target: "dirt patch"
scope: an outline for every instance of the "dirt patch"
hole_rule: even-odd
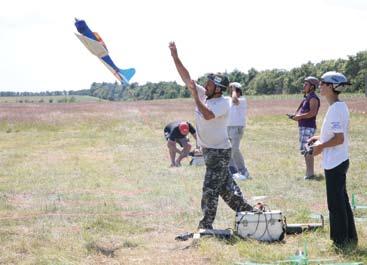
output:
[[[130,117],[133,115],[140,116],[144,123],[150,124],[155,117],[159,117],[163,114],[168,117],[180,116],[184,118],[192,116],[194,109],[194,103],[192,99],[177,99],[173,100],[166,100],[144,101],[128,102],[84,103],[62,104],[0,104],[0,119],[10,122],[36,122],[54,124],[71,121],[83,121],[103,116],[104,119],[107,120]],[[299,99],[248,99],[248,116],[267,115],[278,115],[293,112],[299,105],[302,99],[301,94]],[[367,114],[367,97],[352,97],[344,99],[351,112]],[[325,99],[321,97],[321,107],[320,111],[324,112],[328,105]]]
[[[45,217],[63,217],[67,218],[76,217],[76,218],[81,217],[153,217],[166,216],[177,213],[175,211],[117,211],[113,213],[104,214],[102,213],[70,213],[60,212],[46,213],[42,211],[35,211],[30,213],[24,214],[17,214],[0,216],[0,220],[25,220],[34,218]]]
[[[270,99],[262,100],[248,100],[248,116],[273,115],[279,115],[288,113],[292,113],[296,110],[300,103],[302,99],[301,95],[299,99],[278,99],[268,100]],[[367,114],[367,98],[354,98],[350,99],[346,99],[345,101],[347,104],[350,112],[363,114]],[[319,112],[324,113],[329,105],[325,99],[321,98],[321,103]]]

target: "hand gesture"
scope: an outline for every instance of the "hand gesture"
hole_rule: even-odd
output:
[[[257,211],[261,212],[265,211],[265,205],[261,202],[260,202],[256,203],[256,205],[254,206],[254,210]]]
[[[318,144],[314,145],[313,146],[313,150],[312,155],[315,156],[316,156],[322,153],[323,149],[321,145],[316,145]]]
[[[176,57],[178,57],[177,49],[175,43],[176,42],[170,42],[169,44],[169,48],[171,52],[171,56],[175,58]]]
[[[314,144],[318,139],[319,141],[319,136],[313,136],[307,140],[307,144],[308,142],[310,145]]]
[[[197,89],[196,88],[196,84],[194,80],[190,80],[189,85],[188,83],[188,88],[191,93],[191,94],[193,97],[197,97],[198,95]]]
[[[232,96],[232,92],[233,92],[232,86],[229,86],[227,90],[228,91],[228,95],[231,96]]]

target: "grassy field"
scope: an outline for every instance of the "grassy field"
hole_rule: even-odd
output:
[[[4,97],[0,97],[0,103],[50,103],[79,102],[92,102],[105,101],[98,98],[90,96],[80,96],[76,95],[70,96],[63,96],[59,95],[61,96],[24,96]]]
[[[163,136],[163,129],[167,122],[178,119],[187,119],[193,122],[193,104],[191,99],[161,101],[116,103],[92,102],[69,104],[0,104],[0,264],[230,264],[247,260],[266,262],[289,257],[307,241],[310,258],[331,258],[337,261],[361,261],[367,264],[367,222],[357,222],[359,245],[357,250],[339,254],[332,249],[327,222],[324,230],[295,236],[288,236],[283,243],[266,244],[248,240],[240,240],[230,243],[208,238],[194,244],[190,241],[180,242],[173,240],[178,233],[195,230],[201,217],[200,204],[204,167],[190,167],[186,159],[181,168],[169,168],[168,154]],[[292,98],[249,98],[249,118],[241,148],[253,179],[239,183],[246,197],[252,203],[251,197],[267,195],[264,201],[272,209],[281,209],[290,223],[316,221],[309,218],[311,213],[321,213],[327,216],[325,181],[304,181],[304,159],[298,152],[298,132],[296,124],[284,115],[298,107],[301,96]],[[361,204],[367,204],[367,166],[366,157],[367,100],[359,95],[345,97],[351,111],[350,144],[351,163],[347,180],[349,194],[356,193]],[[233,228],[235,214],[220,200],[215,228]],[[327,106],[323,100],[318,121],[320,125]],[[321,175],[320,158],[316,158],[316,172]],[[367,215],[360,210],[355,216]]]

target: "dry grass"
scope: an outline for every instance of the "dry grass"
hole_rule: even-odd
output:
[[[196,246],[190,241],[178,242],[173,239],[178,233],[194,230],[201,216],[200,209],[201,189],[204,167],[189,167],[186,159],[183,167],[169,169],[168,155],[162,133],[166,123],[176,119],[186,119],[193,121],[193,100],[163,100],[146,102],[53,104],[0,104],[0,242],[0,264],[227,264],[245,260],[269,261],[284,258],[292,254],[307,241],[311,257],[329,257],[339,261],[356,260],[367,262],[366,223],[358,223],[360,242],[358,250],[343,255],[334,253],[328,238],[328,230],[288,237],[283,244],[263,244],[251,241],[238,241],[231,244],[213,239],[203,240]],[[310,221],[309,214],[315,212],[327,214],[324,180],[308,182],[302,180],[304,163],[297,150],[297,126],[283,114],[293,111],[299,104],[299,98],[277,99],[261,99],[249,98],[249,120],[242,146],[253,180],[239,183],[248,199],[254,196],[267,195],[265,202],[273,209],[281,209],[291,222]],[[361,203],[367,203],[367,173],[365,132],[367,125],[367,106],[365,98],[350,96],[347,100],[351,113],[351,165],[348,176],[349,193],[356,193]],[[215,226],[221,228],[233,227],[234,214],[221,200]],[[323,102],[318,125],[325,112],[327,103]],[[317,172],[322,173],[317,159]]]

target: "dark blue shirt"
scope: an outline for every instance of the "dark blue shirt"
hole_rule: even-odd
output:
[[[179,128],[179,124],[183,121],[176,121],[168,124],[164,129],[164,133],[168,141],[168,139],[175,141],[176,139],[180,139],[186,137],[185,135],[181,134]],[[191,134],[195,134],[196,132],[195,128],[188,122],[187,122],[189,127],[189,131]]]
[[[298,123],[299,127],[305,127],[312,128],[316,128],[316,116],[320,106],[320,100],[313,90],[312,92],[305,96],[300,106],[300,111],[298,112],[302,114],[310,111],[310,101],[313,97],[314,98],[318,101],[317,111],[315,116],[310,118],[304,119],[299,120]]]

